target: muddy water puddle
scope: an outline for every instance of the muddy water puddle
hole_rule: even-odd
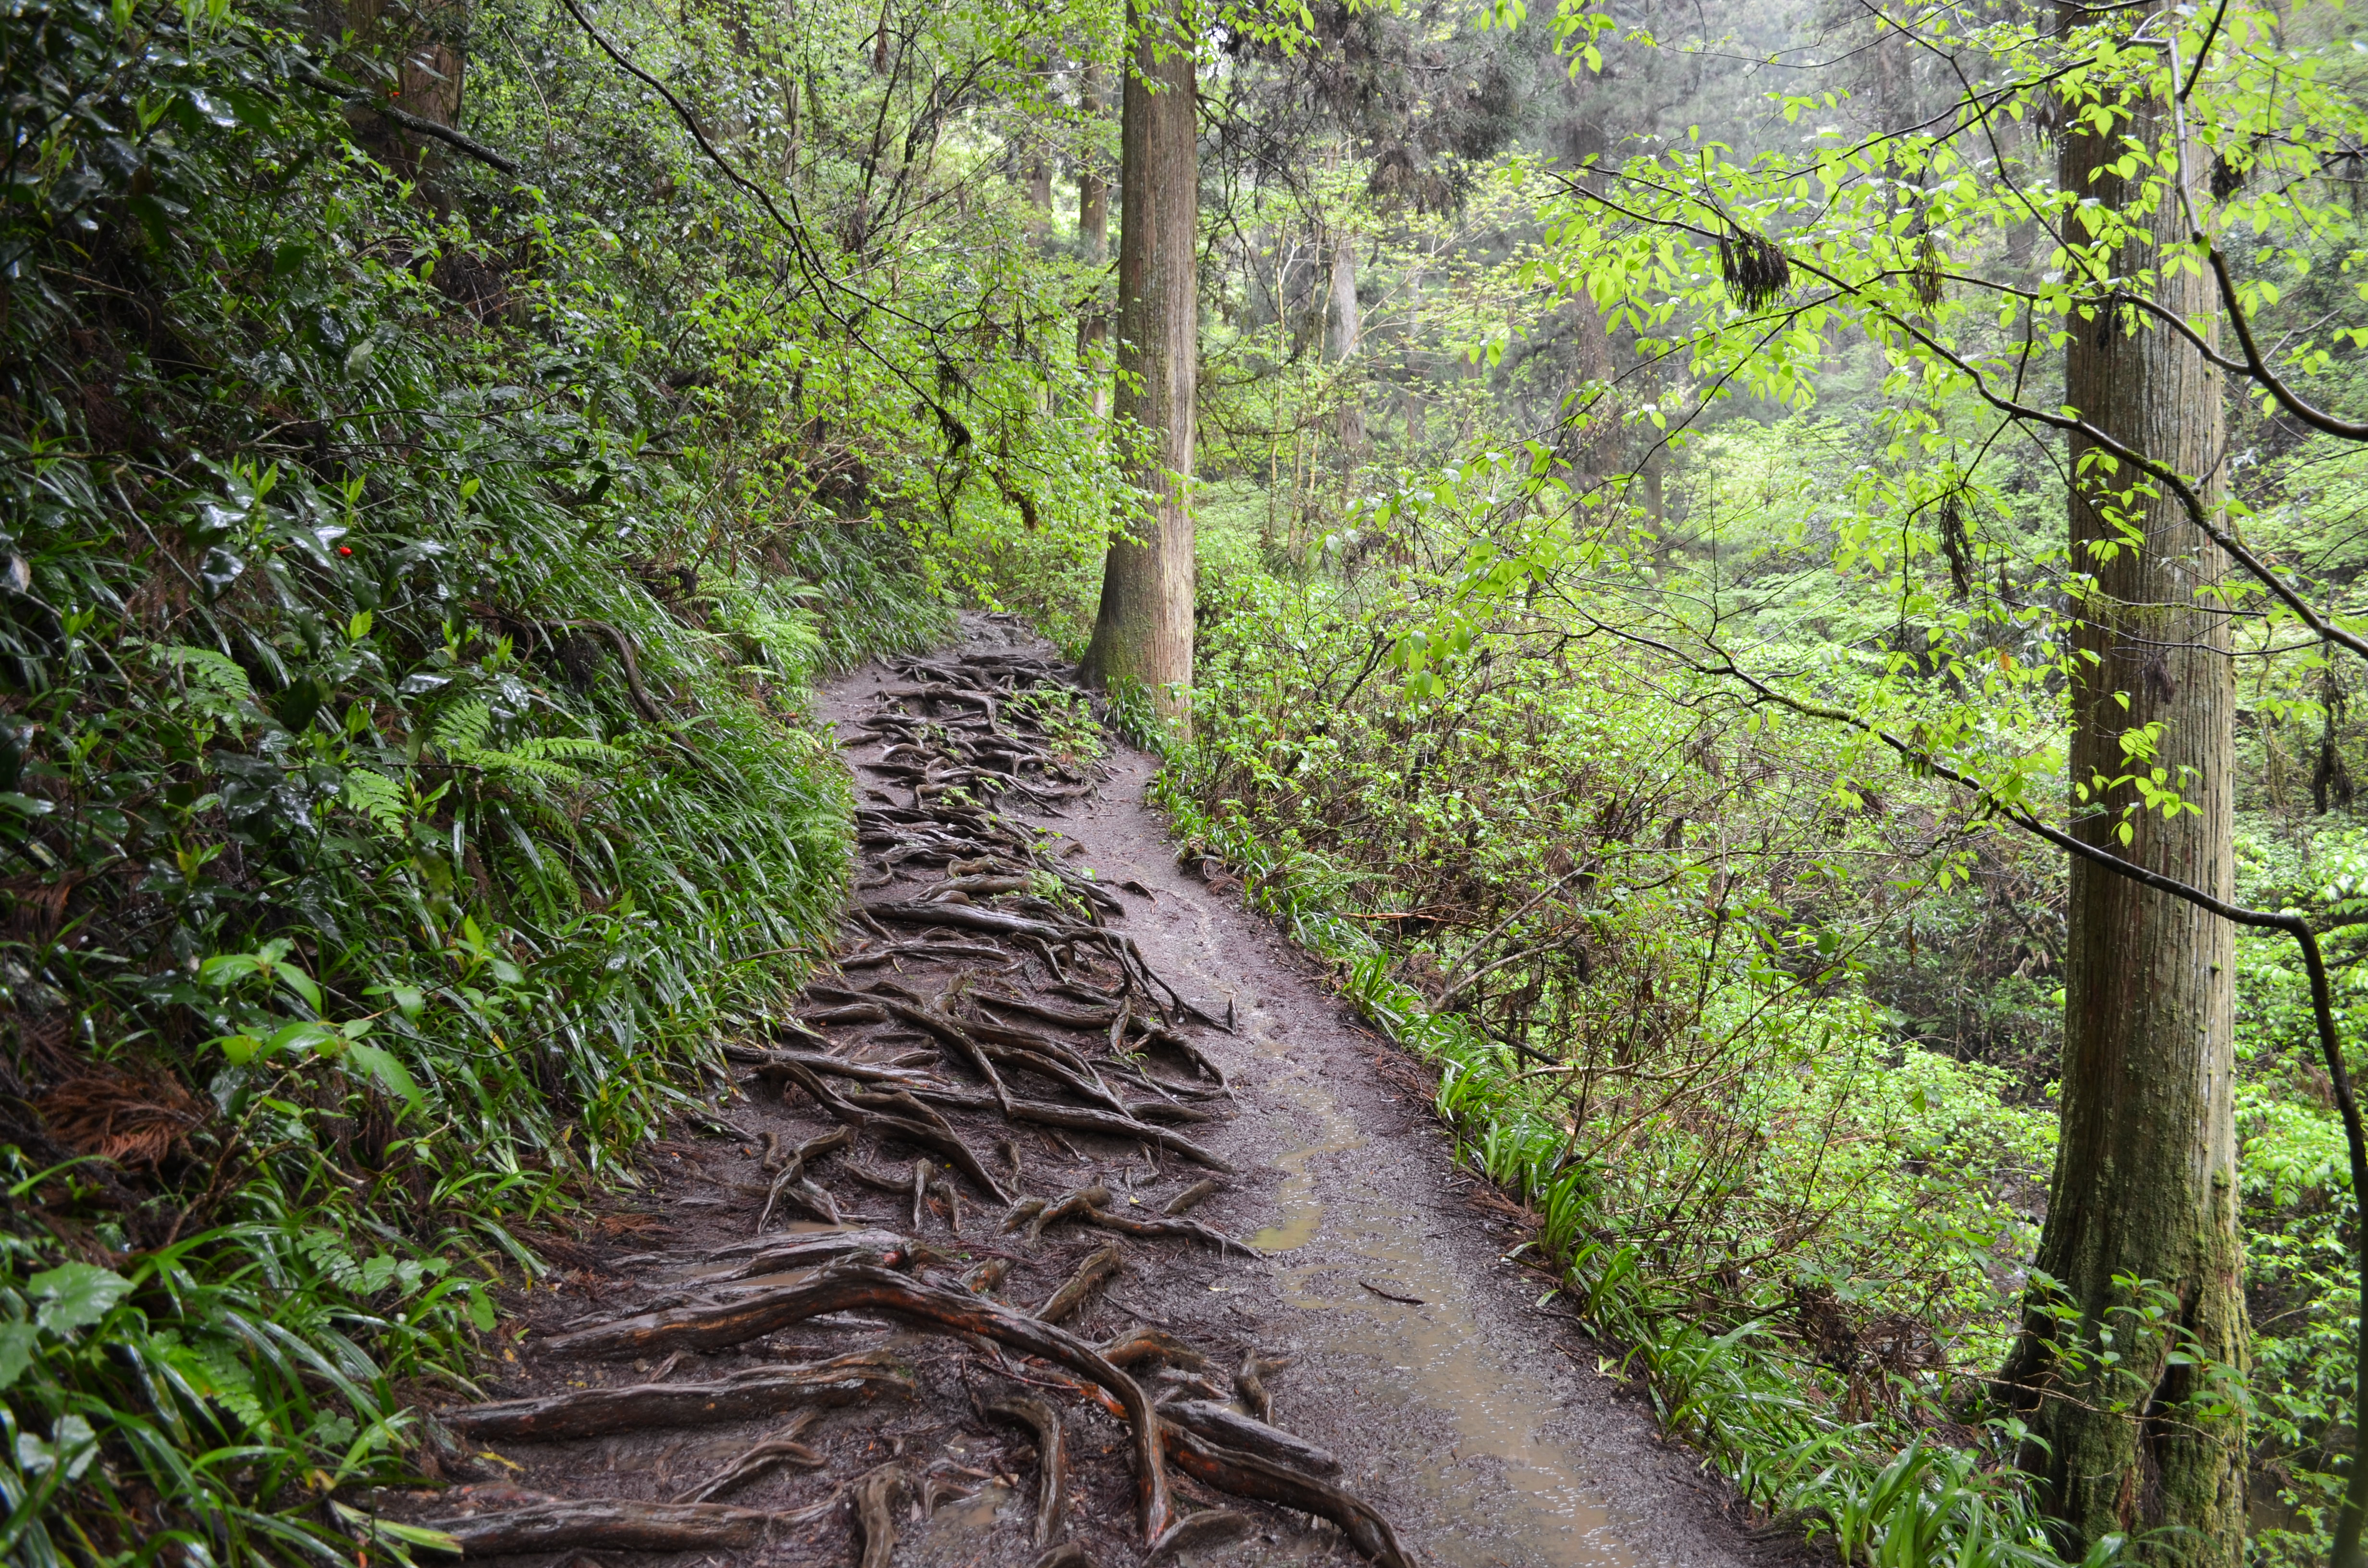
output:
[[[1555,1568],[1626,1568],[1635,1561],[1618,1542],[1600,1483],[1590,1481],[1578,1457],[1546,1435],[1564,1416],[1555,1391],[1487,1338],[1474,1317],[1467,1286],[1426,1243],[1425,1218],[1390,1201],[1320,1196],[1317,1166],[1353,1158],[1366,1142],[1317,1073],[1293,1061],[1254,1007],[1245,1031],[1262,1057],[1287,1065],[1269,1085],[1314,1120],[1316,1137],[1274,1162],[1286,1174],[1277,1195],[1280,1218],[1255,1236],[1254,1244],[1277,1257],[1281,1300],[1297,1312],[1274,1324],[1326,1352],[1378,1362],[1373,1386],[1384,1400],[1448,1415],[1454,1437],[1452,1450],[1405,1483],[1428,1496],[1444,1528],[1425,1530],[1425,1546],[1438,1560],[1464,1568],[1498,1568],[1508,1544]],[[1314,1261],[1293,1262],[1302,1250],[1317,1255]]]

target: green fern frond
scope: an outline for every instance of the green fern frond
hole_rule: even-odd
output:
[[[370,769],[355,769],[346,774],[340,790],[343,803],[384,834],[400,835],[404,824],[405,800],[402,787],[394,780]]]

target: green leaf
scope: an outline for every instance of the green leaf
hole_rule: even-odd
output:
[[[346,773],[340,787],[341,802],[383,833],[399,835],[404,828],[405,800],[400,784],[381,774],[367,768],[357,768]]]
[[[28,1475],[44,1475],[60,1469],[66,1483],[78,1481],[98,1452],[96,1435],[86,1419],[77,1415],[59,1416],[49,1442],[28,1433],[19,1433],[17,1442],[17,1465]]]
[[[264,1048],[264,1042],[250,1034],[236,1033],[217,1038],[210,1043],[221,1049],[224,1056],[233,1066],[244,1066],[255,1058]]]
[[[348,1527],[375,1540],[458,1555],[463,1551],[458,1538],[447,1532],[367,1514],[332,1499],[331,1506],[336,1516]]]
[[[346,1054],[352,1062],[364,1069],[381,1089],[402,1099],[415,1111],[423,1108],[422,1096],[416,1083],[402,1062],[382,1048],[357,1043],[347,1046]]]
[[[34,1275],[27,1282],[27,1292],[37,1301],[36,1317],[40,1326],[63,1336],[99,1322],[132,1289],[131,1282],[119,1275],[91,1264],[74,1262]]]
[[[0,1323],[0,1390],[12,1385],[30,1365],[39,1336],[35,1325],[23,1322]]]
[[[263,1053],[268,1055],[294,1050],[308,1050],[315,1054],[334,1058],[343,1053],[347,1048],[346,1039],[341,1033],[326,1025],[311,1021],[298,1021],[285,1026],[274,1033],[263,1047]]]

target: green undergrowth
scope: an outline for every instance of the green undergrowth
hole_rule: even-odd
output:
[[[1821,1538],[1848,1563],[2048,1566],[2057,1562],[2021,1490],[1998,1473],[2011,1447],[2007,1433],[1933,1432],[1949,1422],[1929,1395],[1896,1386],[1853,1420],[1849,1377],[1806,1362],[1770,1312],[1730,1323],[1702,1310],[1695,1293],[1656,1274],[1643,1247],[1623,1239],[1597,1173],[1572,1158],[1566,1122],[1553,1114],[1515,1054],[1455,1015],[1430,1011],[1420,990],[1394,976],[1395,960],[1345,910],[1293,891],[1290,862],[1248,833],[1198,811],[1169,777],[1161,797],[1180,835],[1204,843],[1252,876],[1254,903],[1281,920],[1301,944],[1335,963],[1342,987],[1372,1022],[1440,1074],[1433,1108],[1456,1134],[1455,1157],[1531,1208],[1540,1221],[1532,1246],[1555,1282],[1540,1301],[1562,1301],[1588,1332],[1616,1352],[1621,1371],[1643,1380],[1663,1426],[1697,1447],[1754,1505]],[[1901,1085],[1904,1097],[1936,1097],[1952,1074],[1938,1059],[1919,1063]],[[2119,1542],[2092,1553],[2090,1562],[2111,1562]]]
[[[1732,584],[1785,582],[1752,554],[1754,522],[1703,554],[1644,546],[1549,576],[1484,617],[1452,610],[1472,591],[1456,522],[1391,523],[1287,562],[1219,510],[1201,551],[1200,661],[1190,740],[1169,739],[1160,790],[1189,857],[1222,862],[1395,1039],[1433,1065],[1460,1156],[1534,1210],[1549,1282],[1650,1386],[1666,1422],[1708,1453],[1755,1503],[1861,1562],[2051,1562],[2017,1474],[2026,1434],[1993,1378],[2018,1335],[2055,1152],[2066,896],[2063,863],[1841,732],[1778,715],[1640,636],[1620,635],[1645,591],[1714,605]],[[2358,1294],[2345,1149],[2292,942],[2264,932],[2237,937],[2237,1097],[2250,1326],[2248,1365],[2205,1367],[2215,1389],[2246,1406],[2250,1460],[2248,1562],[2271,1568],[2325,1562],[2349,1449]],[[2368,853],[2349,812],[2303,813],[2265,796],[2238,819],[2238,891],[2255,907],[2307,909],[2327,924],[2342,1030],[2355,1057],[2368,1041],[2358,927]],[[1810,619],[1738,608],[1721,635],[1847,694],[1879,674],[1889,608],[1836,599]],[[1718,438],[1725,467],[1694,483],[1747,485],[1797,459],[1803,430],[1733,424]],[[2058,720],[2037,710],[1997,722],[2000,747],[2041,758],[2061,740]],[[2161,1332],[2161,1293],[2136,1281],[2140,1335]]]
[[[314,48],[301,16],[229,6],[0,0],[0,1555],[20,1562],[349,1562],[409,1548],[356,1506],[359,1487],[417,1475],[410,1402],[498,1349],[491,1286],[563,1263],[598,1229],[638,1222],[585,1200],[635,1185],[634,1150],[721,1084],[720,1042],[779,1009],[833,927],[850,849],[845,771],[804,709],[814,676],[877,650],[928,642],[946,621],[902,539],[866,515],[835,516],[740,452],[732,403],[682,395],[740,263],[725,253],[691,267],[619,242],[617,222],[576,205],[622,162],[653,171],[679,151],[589,116],[596,152],[516,186],[479,167],[363,140],[336,98],[296,85],[328,69],[369,84],[370,55]]]
[[[2053,1111],[2000,1067],[1918,1045],[1867,990],[1887,919],[1942,917],[1952,886],[1918,849],[1945,822],[1916,798],[1914,781],[1864,769],[1855,776],[1888,797],[1881,812],[1836,801],[1831,748],[1751,723],[1711,690],[1619,653],[1515,625],[1492,634],[1468,686],[1436,703],[1409,699],[1380,660],[1395,627],[1420,612],[1430,585],[1411,571],[1336,584],[1235,579],[1209,605],[1191,744],[1171,747],[1159,794],[1184,844],[1240,873],[1250,900],[1319,955],[1370,1018],[1439,1073],[1436,1103],[1463,1160],[1535,1212],[1534,1256],[1551,1289],[1648,1389],[1666,1426],[1696,1446],[1753,1504],[1857,1564],[2046,1564],[2057,1562],[2011,1466],[2021,1426],[1979,1399],[1978,1374],[2004,1358],[2035,1233],[2030,1208],[2053,1156]]]

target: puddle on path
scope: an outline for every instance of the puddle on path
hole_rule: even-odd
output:
[[[1304,1148],[1281,1156],[1274,1163],[1288,1173],[1279,1196],[1285,1217],[1280,1225],[1260,1230],[1251,1239],[1252,1245],[1268,1254],[1291,1252],[1304,1245],[1314,1237],[1323,1220],[1325,1208],[1315,1196],[1315,1175],[1307,1168],[1311,1162],[1324,1155],[1356,1149],[1366,1141],[1353,1131],[1346,1137]]]
[[[1324,1201],[1317,1194],[1316,1163],[1366,1143],[1316,1073],[1294,1064],[1269,1085],[1312,1115],[1320,1131],[1316,1142],[1281,1156],[1281,1220],[1252,1238],[1260,1250],[1283,1255],[1278,1278],[1284,1303],[1305,1313],[1277,1324],[1338,1354],[1379,1361],[1374,1388],[1383,1397],[1449,1414],[1458,1441],[1443,1462],[1406,1481],[1429,1497],[1447,1528],[1426,1530],[1428,1551],[1456,1568],[1499,1568],[1507,1546],[1518,1546],[1531,1561],[1558,1568],[1629,1568],[1634,1560],[1618,1542],[1600,1485],[1590,1482],[1575,1456],[1540,1435],[1562,1415],[1554,1390],[1486,1340],[1471,1316],[1467,1287],[1424,1247],[1423,1218],[1379,1199]],[[1250,1010],[1245,1033],[1269,1060],[1290,1060],[1261,1011]],[[1320,1239],[1337,1261],[1292,1265],[1287,1256]],[[1423,1304],[1405,1305],[1369,1293],[1366,1282]]]

